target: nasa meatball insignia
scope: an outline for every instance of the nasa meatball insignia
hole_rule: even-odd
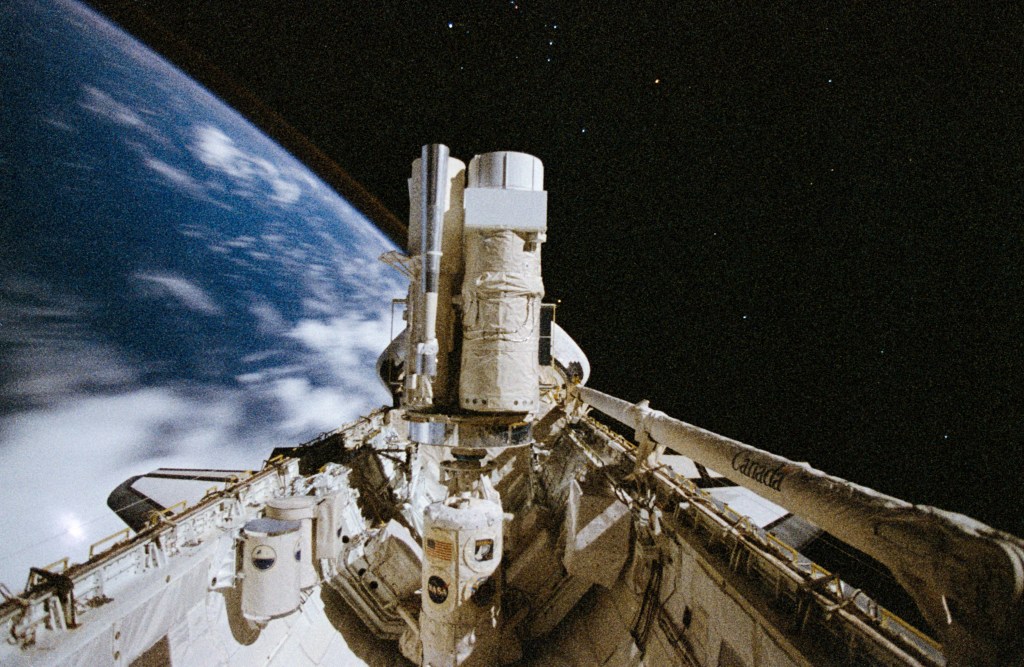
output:
[[[436,604],[441,604],[445,602],[448,596],[448,584],[440,577],[435,575],[428,578],[427,586],[429,598]]]

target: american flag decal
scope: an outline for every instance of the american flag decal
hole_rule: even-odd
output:
[[[425,550],[428,558],[436,560],[450,562],[452,559],[452,543],[431,538],[427,538]]]

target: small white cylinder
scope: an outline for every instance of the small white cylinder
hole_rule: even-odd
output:
[[[300,587],[306,589],[316,585],[319,579],[313,563],[313,550],[312,525],[316,510],[317,498],[310,496],[293,496],[274,499],[268,502],[266,506],[266,516],[271,519],[275,519],[287,521],[298,521],[300,525],[299,542],[299,565]]]
[[[265,518],[249,521],[242,530],[243,570],[241,605],[243,616],[251,621],[263,622],[288,614],[296,610],[300,606],[299,565],[298,552],[299,546],[300,522],[286,521]]]
[[[315,524],[315,546],[314,559],[323,559],[336,558],[343,547],[352,538],[365,530],[365,522],[351,493],[347,491],[339,491],[326,495],[320,499],[317,506],[317,516]]]
[[[496,151],[475,156],[470,163],[468,177],[468,188],[494,188],[537,191],[543,190],[543,165],[541,160],[534,156],[525,153],[508,151]]]

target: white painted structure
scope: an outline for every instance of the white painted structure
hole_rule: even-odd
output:
[[[408,257],[393,252],[384,259],[410,276],[406,329],[383,353],[377,368],[398,402],[300,446],[277,450],[258,472],[164,469],[124,482],[109,500],[130,527],[93,546],[87,563],[60,561],[33,570],[23,592],[2,591],[0,665],[471,665],[828,667],[834,665],[1004,666],[1024,664],[1024,541],[957,515],[910,505],[773,455],[582,386],[591,370],[583,352],[541,307],[540,250],[547,228],[542,165],[532,156],[506,152],[477,156],[466,166],[432,145],[413,166]],[[926,633],[889,611],[861,589],[800,553],[823,529],[890,566],[932,626]],[[588,414],[591,407],[635,429],[635,444]],[[539,341],[548,336],[549,358]]]
[[[303,544],[303,532],[298,521],[290,521],[264,518],[251,520],[243,527],[241,535],[242,587],[241,611],[244,618],[260,623],[292,613],[297,609],[301,601],[300,592],[302,581],[301,551]]]
[[[299,584],[302,589],[308,589],[316,585],[320,581],[313,562],[313,520],[316,515],[318,499],[310,496],[301,495],[274,499],[267,503],[265,513],[268,518],[281,520],[299,522],[299,535],[297,555],[299,579]]]

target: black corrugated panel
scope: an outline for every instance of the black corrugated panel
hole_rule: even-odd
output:
[[[540,329],[539,352],[538,361],[540,365],[552,365],[551,339],[552,323],[554,319],[556,305],[552,304],[542,304],[540,315]]]

